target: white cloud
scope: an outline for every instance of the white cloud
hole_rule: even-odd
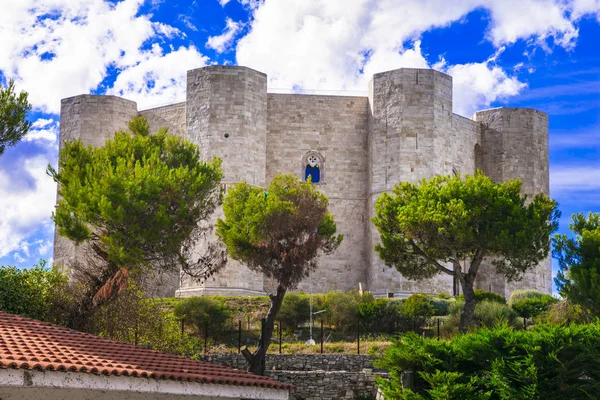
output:
[[[50,161],[47,157],[39,155],[28,159],[24,158],[15,163],[13,170],[0,170],[0,258],[14,251],[28,253],[29,245],[27,238],[39,232],[48,230],[52,223],[50,218],[56,199],[56,185],[50,177],[46,175],[46,167]]]
[[[576,19],[592,12],[597,1],[587,0],[453,0],[451,8],[446,0],[408,0],[404,1],[384,0],[376,2],[368,0],[305,0],[301,2],[290,0],[265,0],[253,11],[249,32],[237,42],[237,63],[268,73],[269,88],[281,89],[298,87],[306,89],[364,91],[371,74],[401,67],[430,67],[420,47],[419,39],[422,33],[436,27],[443,27],[462,20],[468,13],[476,9],[485,9],[489,14],[488,32],[481,35],[498,47],[524,39],[534,46],[542,46],[549,50],[549,38],[553,38],[554,45],[572,49],[578,34]],[[455,112],[469,115],[474,109],[488,106],[492,101],[517,94],[524,88],[524,84],[495,63],[494,57],[488,60],[460,65],[437,64],[453,76],[456,85],[455,98]],[[579,11],[575,16],[574,7]]]
[[[97,88],[106,76],[108,67],[113,66],[119,69],[134,67],[148,58],[147,52],[140,49],[145,42],[159,38],[171,38],[183,33],[168,25],[151,21],[151,15],[138,14],[144,0],[125,0],[115,3],[104,0],[4,0],[0,17],[0,69],[6,76],[16,78],[18,88],[28,91],[33,106],[48,113],[58,113],[61,98],[89,92]]]
[[[550,175],[550,180],[553,191],[574,193],[574,191],[600,191],[600,165],[574,166],[563,166],[559,165],[551,168]],[[596,192],[596,202],[599,194]]]
[[[218,0],[219,4],[223,7],[231,1],[232,0]]]
[[[232,44],[234,40],[236,35],[239,33],[243,26],[243,23],[239,22],[236,22],[229,18],[226,18],[226,26],[224,29],[222,34],[217,36],[210,36],[206,43],[206,47],[214,49],[218,53],[222,53],[229,49]]]
[[[44,142],[44,144],[56,147],[57,145],[58,134],[59,124],[51,118],[49,119],[40,118],[34,121],[30,130],[25,136],[23,140],[27,142],[31,142],[40,141]]]
[[[154,45],[150,51],[143,53],[143,59],[136,64],[121,71],[115,81],[113,87],[106,92],[138,102],[138,109],[143,109],[162,104],[185,100],[187,70],[204,66],[209,62],[208,58],[202,55],[194,47],[186,48],[182,47],[164,55],[160,46]]]

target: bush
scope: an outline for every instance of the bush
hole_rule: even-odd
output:
[[[207,323],[211,332],[217,332],[222,331],[226,322],[229,318],[231,312],[224,304],[205,297],[190,297],[178,303],[174,309],[175,316],[186,323],[194,326],[199,336],[204,332]]]
[[[300,325],[310,320],[310,296],[303,293],[289,293],[286,294],[281,308],[277,318],[281,321],[284,328],[288,331],[293,331]],[[315,300],[313,297],[313,306],[315,306]],[[320,311],[316,309],[313,309],[313,311]]]
[[[502,296],[496,293],[482,290],[474,289],[476,302],[489,301],[496,302],[502,304],[506,304],[506,299]],[[462,294],[457,296],[455,300],[464,302],[464,295]]]
[[[421,331],[435,314],[435,309],[431,302],[429,296],[422,294],[413,294],[404,300],[400,310],[402,315],[407,321],[409,330],[416,331]]]
[[[547,313],[542,315],[541,318],[543,322],[555,325],[568,325],[572,323],[588,323],[589,321],[588,315],[584,312],[581,306],[572,304],[567,300],[563,300],[557,302],[549,307]]]
[[[430,297],[430,303],[433,307],[435,311],[434,316],[445,316],[449,314],[450,308],[454,301],[449,299],[438,297]]]
[[[518,301],[530,298],[540,298],[544,295],[546,295],[546,294],[537,290],[529,289],[525,290],[515,290],[511,295],[508,302],[508,305],[512,307],[513,304]]]
[[[476,305],[473,323],[475,327],[492,327],[497,324],[505,322],[512,326],[517,325],[517,314],[506,305],[495,301],[480,301]],[[457,331],[462,311],[464,307],[464,301],[457,301],[450,306],[450,311],[448,317],[444,322],[442,330],[445,336],[449,336]]]
[[[547,312],[550,306],[558,302],[558,300],[552,296],[544,294],[540,297],[525,298],[512,303],[512,309],[520,316],[524,318],[531,318],[536,317],[545,312]]]
[[[68,287],[68,277],[57,268],[47,268],[45,261],[41,260],[37,265],[29,269],[22,269],[11,266],[0,266],[0,310],[8,313],[21,315],[27,317],[57,324],[64,325],[68,317],[68,308],[71,302]]]
[[[200,341],[186,335],[182,336],[180,320],[174,313],[164,309],[161,301],[145,297],[144,293],[138,288],[134,282],[129,281],[126,289],[113,301],[97,309],[91,319],[91,333],[104,337],[161,351],[197,358],[201,351]]]
[[[472,333],[457,336],[450,341],[440,341],[420,337],[411,333],[405,335],[386,351],[384,356],[375,362],[376,367],[388,370],[391,379],[378,378],[378,384],[385,398],[404,399],[497,399],[501,400],[524,399],[594,399],[600,388],[600,322],[589,325],[573,325],[569,327],[539,326],[530,331],[517,331],[505,324],[491,329],[485,328]],[[402,389],[402,371],[414,371],[414,390]]]
[[[346,333],[355,331],[358,319],[358,304],[362,297],[357,291],[341,292],[335,292],[326,293],[323,305],[327,311],[326,316],[330,324],[335,326],[336,330],[340,332]],[[369,294],[365,294],[363,295],[373,299],[373,296]]]

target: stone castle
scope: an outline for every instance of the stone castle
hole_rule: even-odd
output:
[[[402,180],[414,182],[440,174],[473,174],[478,168],[498,183],[512,178],[522,178],[524,194],[549,193],[548,146],[548,118],[546,114],[530,108],[499,108],[476,112],[471,120],[452,113],[452,77],[430,69],[401,69],[375,74],[370,81],[367,97],[267,93],[267,75],[245,67],[229,66],[210,66],[188,71],[186,102],[140,111],[135,102],[112,96],[84,95],[63,99],[61,105],[60,141],[79,139],[94,146],[100,146],[118,130],[126,130],[129,119],[138,114],[147,116],[153,132],[166,125],[172,134],[183,136],[198,145],[204,158],[221,157],[225,176],[224,185],[242,181],[258,186],[266,186],[276,174],[291,173],[303,179],[309,174],[330,201],[330,209],[344,238],[341,246],[334,254],[318,259],[318,269],[300,285],[299,290],[318,292],[361,288],[377,295],[402,296],[417,292],[432,293],[453,293],[454,288],[452,276],[440,275],[426,281],[410,281],[384,265],[374,250],[379,235],[371,222],[376,198]],[[173,279],[163,293],[184,296],[207,294],[228,294],[251,295],[264,294],[268,286],[261,275],[254,273],[235,261],[229,260],[226,268],[202,284],[184,279]],[[549,258],[527,274],[522,281],[508,284],[487,262],[479,270],[478,288],[508,296],[514,289],[531,288],[551,292],[551,272]],[[54,263],[68,266],[77,253],[72,243],[56,236]]]

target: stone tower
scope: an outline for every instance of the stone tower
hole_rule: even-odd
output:
[[[530,108],[499,108],[476,112],[473,119],[481,125],[481,139],[476,150],[476,166],[497,183],[514,178],[522,179],[522,193],[531,198],[540,192],[549,195],[548,125],[548,115]],[[492,266],[489,262],[482,265],[476,284],[480,289],[492,291],[507,296],[516,289],[536,288],[549,294],[552,290],[550,257],[528,272],[521,281],[508,284],[503,278],[496,275]]]
[[[522,179],[524,194],[548,193],[548,123],[546,115],[536,110],[504,108],[477,112],[472,120],[452,113],[452,77],[427,69],[401,69],[375,74],[370,82],[368,96],[340,96],[267,93],[267,76],[245,67],[210,66],[188,71],[186,101],[138,112],[148,118],[153,132],[166,125],[173,134],[187,138],[199,146],[203,158],[219,157],[223,160],[224,188],[242,180],[259,187],[266,187],[276,174],[289,173],[304,179],[308,161],[318,164],[320,174],[319,189],[327,196],[340,233],[344,234],[344,241],[337,251],[318,260],[317,269],[310,278],[300,284],[299,290],[318,292],[357,289],[359,285],[377,295],[402,296],[417,292],[434,293],[454,291],[452,278],[443,274],[421,282],[410,281],[383,264],[373,249],[379,236],[371,222],[376,198],[402,180],[414,182],[441,174],[473,174],[477,167],[497,182],[517,177]],[[60,142],[78,138],[95,146],[101,145],[117,131],[126,129],[128,120],[138,113],[136,103],[111,96],[84,95],[62,100]],[[202,283],[183,278],[167,280],[160,295],[176,295],[229,294],[252,295],[265,293],[269,285],[263,278],[237,262],[229,260],[225,269]],[[550,292],[550,261],[542,263],[519,283],[507,284],[503,277],[496,275],[488,260],[480,270],[477,287],[507,296],[516,288],[534,288]],[[76,250],[68,241],[56,236],[54,262],[67,266],[86,249]],[[223,215],[218,209],[210,222]],[[209,240],[216,240],[213,231]]]

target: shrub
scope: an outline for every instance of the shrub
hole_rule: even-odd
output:
[[[378,378],[378,384],[385,398],[404,399],[497,399],[501,400],[524,399],[594,399],[600,388],[600,322],[589,325],[573,325],[568,327],[538,326],[530,331],[517,331],[505,324],[454,337],[451,341],[440,341],[420,337],[411,333],[405,335],[386,351],[384,356],[375,362],[376,367],[388,370],[391,379]],[[402,371],[414,371],[414,390],[402,389]]]
[[[217,332],[222,331],[224,326],[230,315],[230,310],[224,304],[205,297],[190,297],[178,303],[174,309],[175,316],[186,323],[194,326],[199,337],[204,330],[207,323],[211,332]]]
[[[482,290],[474,289],[475,294],[476,302],[489,301],[496,302],[502,304],[506,304],[506,299],[502,296],[496,293]],[[455,300],[464,302],[464,295],[462,294],[457,296]]]
[[[310,320],[310,296],[303,293],[292,293],[294,292],[286,294],[279,313],[278,318],[282,323],[285,330],[290,331],[296,330],[297,326]],[[314,297],[313,299],[313,307],[315,304]],[[315,309],[312,311],[320,311]]]
[[[584,312],[581,306],[570,303],[567,299],[559,301],[549,307],[547,313],[542,315],[543,322],[555,325],[568,325],[572,323],[588,323],[589,321],[588,315]]]
[[[513,291],[509,299],[508,303],[512,308],[513,303],[522,300],[529,298],[539,298],[546,294],[540,291],[531,289],[526,289],[528,290],[517,290]]]
[[[444,316],[448,315],[450,310],[450,306],[454,303],[454,301],[449,299],[438,297],[434,297],[430,298],[430,303],[433,307],[435,311],[434,316]]]
[[[536,297],[526,298],[516,301],[512,303],[512,309],[519,315],[524,318],[529,318],[536,317],[545,312],[547,312],[550,306],[558,302],[558,300],[552,296],[544,294],[540,297]]]
[[[355,331],[358,319],[358,304],[362,297],[357,291],[341,292],[334,291],[326,294],[323,306],[327,310],[326,315],[330,324],[335,326],[336,330],[342,332],[346,333]],[[374,296],[365,293],[364,296],[371,298]]]
[[[434,314],[435,316],[435,309],[431,302],[430,298],[426,295],[422,294],[414,294],[405,299],[400,310],[403,317],[405,317],[409,324],[409,329],[413,331],[420,331],[429,321]]]
[[[0,266],[0,310],[6,312],[44,321],[64,325],[68,317],[68,311],[71,301],[68,288],[68,277],[57,268],[47,268],[45,261],[41,260],[37,265],[29,269],[22,269],[11,266]]]
[[[474,316],[474,327],[492,327],[499,323],[505,322],[511,325],[516,325],[516,320],[517,314],[506,305],[495,301],[482,301],[477,303]],[[461,301],[457,301],[451,305],[448,317],[443,323],[442,331],[446,337],[456,332],[459,324],[461,314],[465,303]]]

